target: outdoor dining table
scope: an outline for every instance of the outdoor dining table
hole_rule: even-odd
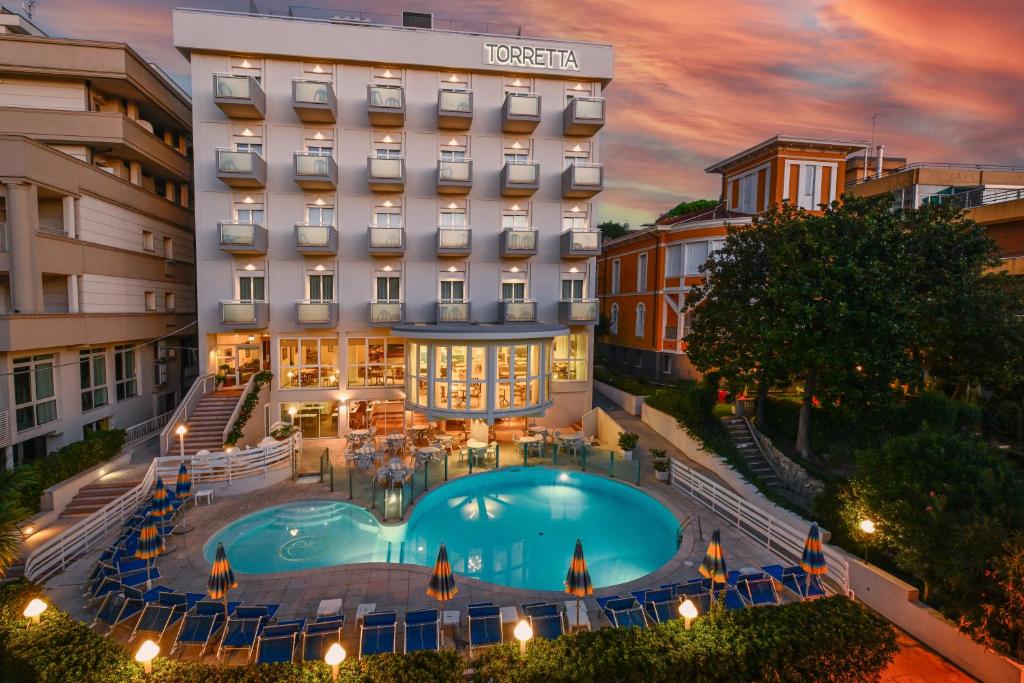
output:
[[[425,434],[431,428],[428,426],[413,426],[408,428],[413,437],[414,444],[419,445],[423,443]]]
[[[418,447],[415,452],[417,459],[420,463],[430,460],[436,460],[440,457],[441,449],[433,446]]]
[[[539,435],[533,435],[531,436],[523,436],[519,438],[519,444],[522,445],[524,457],[528,457],[528,450],[532,444],[543,444],[543,436]]]

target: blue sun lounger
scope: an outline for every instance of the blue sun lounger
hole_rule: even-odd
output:
[[[276,604],[268,605],[238,605],[227,619],[218,648],[217,657],[219,658],[226,652],[241,650],[247,651],[246,662],[250,659],[257,639],[263,630],[273,619],[280,606]]]
[[[359,658],[377,654],[394,653],[397,627],[397,615],[395,611],[381,611],[371,613],[365,616],[360,627]]]
[[[147,568],[147,561],[138,559],[122,559],[111,562],[100,562],[94,569],[83,590],[83,595],[90,596],[94,596],[98,588],[107,577],[118,577],[119,575],[128,574]]]
[[[787,589],[793,592],[802,600],[814,599],[827,595],[819,576],[813,574],[808,578],[807,574],[800,566],[796,565],[784,568],[780,565],[770,565],[761,567],[767,574],[780,583]]]
[[[643,608],[637,600],[632,596],[625,598],[616,595],[596,598],[597,603],[613,626],[623,628],[637,627],[642,628],[647,626],[647,619]]]
[[[440,649],[440,631],[439,614],[437,609],[425,609],[407,612],[405,616],[405,653],[419,651],[436,651]]]
[[[205,599],[197,601],[190,611],[184,615],[184,619],[172,647],[172,653],[179,649],[190,646],[200,646],[199,656],[204,655],[211,640],[225,624],[228,617],[240,603],[236,602],[231,602],[226,605],[221,601]]]
[[[158,568],[138,570],[124,574],[113,575],[104,577],[93,592],[87,599],[86,604],[90,606],[101,600],[111,593],[120,591],[125,587],[138,587],[146,584],[148,580],[159,580],[161,576]]]
[[[156,586],[147,591],[127,586],[123,586],[120,591],[108,593],[103,599],[90,626],[105,624],[107,633],[115,626],[119,625],[141,614],[146,605],[157,601],[162,593],[175,592],[172,588],[165,586]]]
[[[265,627],[257,638],[256,653],[256,663],[261,664],[290,663],[294,660],[298,637],[305,627],[306,619],[297,620],[283,621]]]
[[[504,641],[499,607],[491,603],[475,603],[467,607],[468,616],[469,641],[471,657],[474,650],[483,647],[500,644]]]
[[[738,578],[735,583],[737,590],[744,601],[752,607],[763,606],[774,606],[780,604],[779,598],[774,581],[768,574],[760,573],[745,575]]]
[[[535,638],[536,637],[552,640],[564,634],[565,630],[563,615],[557,604],[537,602],[535,603],[526,603],[521,605],[523,612],[529,620]]]
[[[638,591],[632,594],[642,603],[650,621],[654,623],[664,623],[678,617],[677,607],[681,602],[675,597],[672,589],[660,589],[656,590]],[[642,593],[642,597],[637,597],[637,593]]]
[[[134,642],[138,636],[143,635],[156,642],[160,642],[168,628],[180,620],[196,601],[202,598],[202,594],[191,594],[171,592],[160,594],[156,601],[145,605],[129,640]]]
[[[320,618],[307,626],[303,634],[302,659],[306,661],[322,661],[330,645],[341,640],[345,619],[343,615]]]

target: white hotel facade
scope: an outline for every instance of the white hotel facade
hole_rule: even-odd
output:
[[[431,420],[470,420],[469,432],[533,417],[541,425],[568,426],[590,409],[594,326],[598,320],[595,280],[597,198],[604,184],[598,134],[605,121],[603,90],[612,78],[613,52],[611,46],[410,27],[178,9],[174,13],[174,43],[190,59],[193,102],[199,348],[204,371],[226,375],[226,384],[242,384],[259,368],[273,371],[269,420],[285,419],[295,406],[305,438],[331,438],[360,427],[398,428],[419,414]]]

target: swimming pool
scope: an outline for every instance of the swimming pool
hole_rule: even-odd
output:
[[[265,509],[235,521],[212,536],[204,548],[205,559],[212,562],[218,540],[223,542],[234,570],[243,573],[262,574],[366,562],[388,562],[432,566],[441,542],[446,544],[454,573],[510,587],[561,591],[576,539],[581,538],[595,588],[631,581],[658,569],[676,553],[678,520],[662,504],[635,487],[595,475],[540,467],[504,469],[454,480],[428,493],[413,508],[407,524],[383,527],[370,512],[358,506],[338,501],[303,501]]]

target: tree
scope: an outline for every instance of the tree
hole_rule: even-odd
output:
[[[623,223],[612,221],[606,221],[599,224],[598,227],[602,234],[602,240],[605,241],[617,238],[623,236],[629,231],[630,223]]]
[[[699,211],[705,211],[713,209],[722,203],[720,200],[712,199],[699,199],[692,201],[685,201],[680,203],[665,213],[662,217],[669,217],[680,216]]]
[[[22,467],[12,470],[0,470],[0,576],[5,576],[7,569],[21,556],[21,547],[22,535],[18,525],[30,517],[32,513],[23,502],[23,489],[33,482],[34,474],[31,468]]]

